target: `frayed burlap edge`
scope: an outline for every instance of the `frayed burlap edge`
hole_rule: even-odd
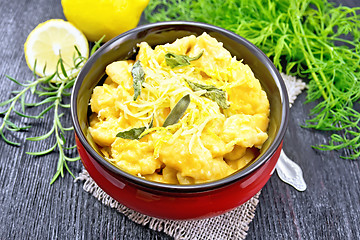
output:
[[[83,189],[92,195],[104,204],[114,209],[128,217],[130,220],[154,230],[163,232],[177,239],[245,239],[249,228],[248,226],[254,217],[258,199],[260,192],[248,201],[239,207],[227,213],[210,219],[186,221],[179,221],[158,219],[141,214],[126,207],[115,200],[102,190],[89,175],[87,171],[84,169],[74,181],[84,181],[83,185]]]
[[[301,80],[296,78],[297,77],[287,75],[283,73],[281,73],[281,75],[285,83],[287,90],[289,98],[290,107],[291,107],[298,95],[306,88],[306,84]]]

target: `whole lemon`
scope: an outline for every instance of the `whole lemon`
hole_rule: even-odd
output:
[[[65,17],[79,29],[83,32],[89,41],[97,41],[104,35],[106,35],[104,41],[107,41],[120,34],[137,26],[143,11],[148,4],[150,0],[63,0],[61,1]]]

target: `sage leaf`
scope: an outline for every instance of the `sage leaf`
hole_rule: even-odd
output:
[[[134,94],[133,100],[136,101],[136,100],[141,93],[142,84],[145,80],[145,73],[141,65],[140,61],[136,61],[132,68],[131,73],[133,78],[133,82]]]
[[[144,126],[145,127],[134,128],[117,133],[116,137],[119,137],[124,139],[137,140],[141,139],[141,135],[144,131],[153,127],[154,114],[150,123],[148,127]]]
[[[189,81],[190,80],[185,79],[185,80],[189,86],[193,91],[206,90],[206,93],[203,94],[204,97],[208,98],[213,101],[217,103],[217,104],[220,108],[225,109],[229,108],[229,104],[226,100],[226,93],[224,90],[217,88],[214,86],[213,85],[201,84]]]
[[[166,64],[172,68],[191,65],[190,64],[190,61],[193,61],[198,59],[202,56],[203,52],[203,50],[200,54],[194,57],[190,57],[186,55],[178,55],[170,52],[165,54],[165,58]]]
[[[142,127],[138,128],[133,128],[129,130],[124,131],[117,133],[116,137],[119,137],[124,139],[139,140],[140,135],[146,130],[146,127]]]
[[[183,115],[188,107],[190,103],[190,95],[188,94],[184,96],[176,103],[176,104],[169,114],[165,120],[163,124],[163,127],[166,127],[171,125],[176,124]]]

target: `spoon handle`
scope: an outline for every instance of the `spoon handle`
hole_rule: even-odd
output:
[[[283,150],[281,150],[281,153],[279,159],[275,168],[277,172],[277,174],[282,181],[292,186],[299,191],[305,191],[307,187],[303,177],[303,173],[302,170],[299,165],[294,162],[285,154]]]

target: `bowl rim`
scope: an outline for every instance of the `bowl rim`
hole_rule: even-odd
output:
[[[270,59],[257,47],[244,38],[230,31],[217,26],[199,22],[185,21],[168,21],[166,22],[160,22],[145,24],[125,32],[110,40],[100,47],[87,61],[79,73],[74,84],[71,96],[71,116],[75,132],[82,146],[95,160],[111,172],[124,179],[134,184],[148,189],[166,192],[191,193],[208,191],[220,188],[233,183],[253,172],[270,159],[281,145],[288,123],[289,101],[285,84],[280,74]],[[107,49],[113,47],[116,42],[129,35],[133,35],[148,30],[161,27],[164,30],[178,26],[202,28],[205,32],[213,31],[231,39],[242,44],[264,64],[269,71],[278,87],[281,101],[282,101],[282,111],[281,121],[278,133],[266,152],[252,164],[248,167],[224,178],[206,183],[187,185],[173,184],[169,184],[150,181],[136,176],[126,172],[118,168],[102,157],[91,147],[81,129],[79,121],[77,117],[77,100],[79,91],[83,82],[84,78],[92,66]]]

